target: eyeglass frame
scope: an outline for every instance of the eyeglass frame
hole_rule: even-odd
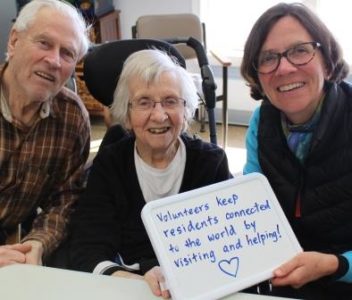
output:
[[[130,100],[128,103],[129,108],[132,110],[142,112],[151,112],[155,107],[157,103],[159,103],[163,109],[168,111],[170,110],[174,110],[177,108],[181,107],[183,103],[183,108],[186,104],[186,100],[180,97],[168,97],[164,98],[159,101],[154,101],[156,100],[146,97],[140,97],[142,98],[134,99]],[[153,105],[147,109],[136,109],[133,104],[134,103],[139,100],[141,100],[142,99],[146,99],[150,101]],[[169,108],[164,106],[165,101],[170,98],[173,99],[177,100],[177,104],[178,103],[175,107],[171,108],[169,106]]]
[[[271,54],[276,56],[278,58],[276,67],[272,70],[268,72],[260,72],[258,66],[259,54],[255,64],[255,62],[252,63],[253,67],[257,72],[257,73],[265,75],[266,74],[270,74],[274,72],[279,68],[281,61],[281,60],[284,56],[290,64],[291,63],[294,66],[302,66],[307,64],[312,61],[315,56],[316,52],[316,49],[321,48],[322,46],[319,42],[311,41],[312,42],[308,42],[300,43],[292,47],[291,47],[280,53],[278,52],[272,52]],[[309,44],[313,46],[313,52],[311,58],[306,62],[298,64],[291,61],[288,55],[289,52],[298,47],[307,44]]]

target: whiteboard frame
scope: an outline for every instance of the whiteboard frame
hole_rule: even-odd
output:
[[[172,263],[169,258],[168,251],[165,247],[163,242],[164,238],[158,233],[157,225],[151,216],[153,210],[169,206],[177,202],[188,201],[194,197],[200,198],[199,196],[233,187],[235,191],[237,185],[254,180],[259,180],[265,190],[273,208],[273,212],[280,221],[280,225],[284,230],[290,242],[291,248],[291,253],[298,254],[302,249],[272,189],[268,181],[265,176],[259,173],[253,173],[228,180],[222,182],[186,192],[156,200],[147,203],[142,210],[141,214],[144,225],[160,265],[168,287],[173,299],[178,300],[185,299],[183,292],[183,288],[177,284],[178,281],[173,271]],[[226,284],[215,289],[210,290],[206,290],[200,294],[195,295],[186,299],[199,300],[204,300],[217,299],[248,287],[268,279],[272,278],[273,270],[280,265],[276,265],[269,269],[254,275],[249,278],[238,280],[234,280],[233,284]],[[287,257],[287,260],[293,257],[292,255]]]

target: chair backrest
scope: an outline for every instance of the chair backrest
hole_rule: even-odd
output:
[[[177,38],[188,39],[186,38],[192,37],[201,42],[205,49],[205,27],[197,15],[186,13],[188,14],[178,14],[156,15],[147,15],[139,17],[132,29],[132,37],[137,39],[142,38],[148,38],[165,40]],[[193,49],[185,45],[177,45],[175,46],[185,59],[193,58],[197,57]]]
[[[149,39],[136,39],[134,40],[120,40],[98,45],[92,48],[86,56],[84,60],[84,79],[87,87],[92,96],[105,105],[110,106],[113,101],[113,95],[124,63],[128,56],[134,52],[145,49],[149,49],[156,48],[164,51],[175,57],[184,69],[186,65],[183,56],[169,43],[161,41]]]
[[[16,4],[17,16],[24,5],[25,6],[28,2],[29,4],[30,0],[16,0]]]

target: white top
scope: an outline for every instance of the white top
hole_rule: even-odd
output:
[[[179,146],[174,158],[168,166],[164,169],[160,169],[152,167],[143,161],[137,152],[136,145],[134,151],[134,156],[138,179],[145,201],[148,202],[168,196],[177,194],[179,191],[182,183],[186,160],[186,151],[185,146],[181,138],[179,138]]]

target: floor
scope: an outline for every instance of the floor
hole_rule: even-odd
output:
[[[230,170],[233,174],[241,172],[246,159],[245,142],[245,134],[248,127],[242,126],[238,126],[230,125],[228,129],[228,138],[227,145],[225,149],[228,157]],[[92,159],[96,153],[100,144],[101,140],[106,132],[106,127],[104,123],[103,118],[99,117],[91,117],[92,132],[91,135],[91,152],[90,159]],[[199,136],[203,139],[209,141],[209,131],[206,125],[205,132],[200,132],[201,127],[199,122],[194,121],[189,130],[191,134],[195,134]],[[217,129],[217,139],[220,146],[222,142],[222,126],[218,124]]]

